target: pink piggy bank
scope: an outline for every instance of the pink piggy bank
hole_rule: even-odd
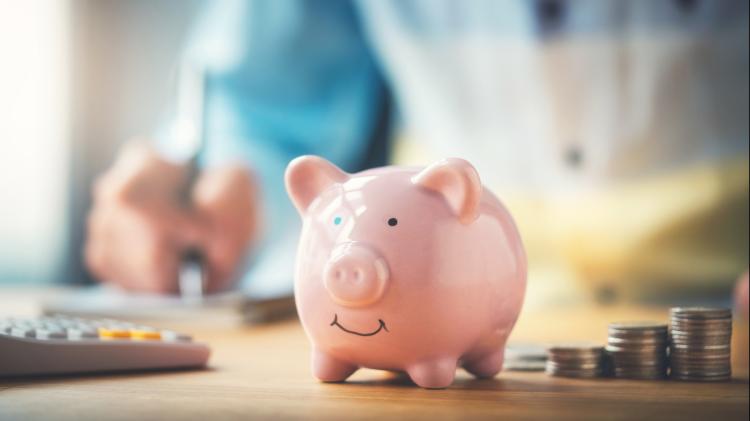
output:
[[[385,167],[349,175],[321,157],[303,156],[292,161],[287,168],[285,178],[288,194],[304,220],[296,264],[295,283],[296,305],[304,328],[312,344],[312,370],[316,377],[325,382],[343,381],[360,367],[406,372],[417,385],[427,388],[444,388],[452,384],[458,364],[477,377],[493,377],[502,369],[505,344],[521,310],[525,291],[527,264],[520,236],[509,213],[495,196],[482,186],[476,170],[466,161],[454,158],[442,160],[425,168]]]

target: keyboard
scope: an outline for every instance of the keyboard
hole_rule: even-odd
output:
[[[200,368],[206,365],[211,351],[207,345],[193,341],[192,336],[169,330],[164,330],[111,319],[86,319],[59,315],[50,317],[0,319],[0,377],[38,375],[188,368]]]

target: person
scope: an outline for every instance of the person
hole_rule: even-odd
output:
[[[317,153],[349,171],[363,167],[385,103],[394,102],[397,121],[394,160],[399,163],[423,163],[440,156],[462,156],[475,164],[487,185],[501,196],[516,217],[534,268],[548,263],[573,275],[602,296],[625,293],[652,294],[681,290],[722,291],[748,265],[748,3],[743,1],[522,1],[492,2],[477,0],[227,1],[210,2],[185,49],[183,61],[205,71],[205,147],[201,156],[202,173],[192,192],[194,207],[185,207],[178,199],[185,182],[185,167],[163,158],[175,144],[168,129],[157,134],[157,149],[143,143],[126,145],[112,167],[96,184],[85,251],[88,266],[98,278],[136,290],[167,292],[175,290],[179,255],[188,246],[206,251],[210,290],[219,291],[239,282],[241,288],[264,290],[289,288],[299,222],[283,190],[283,169],[294,156]]]

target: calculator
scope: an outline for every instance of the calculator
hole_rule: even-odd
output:
[[[57,315],[49,317],[0,319],[0,377],[105,372],[190,368],[200,368],[206,365],[211,352],[207,345],[194,341],[190,335],[111,319],[87,319]]]

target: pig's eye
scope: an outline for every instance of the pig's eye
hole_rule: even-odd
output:
[[[342,218],[339,216],[335,216],[333,220],[334,225],[340,225],[342,221]]]
[[[398,224],[398,220],[395,218],[389,218],[387,222],[389,226],[391,226],[392,227],[397,225]]]

